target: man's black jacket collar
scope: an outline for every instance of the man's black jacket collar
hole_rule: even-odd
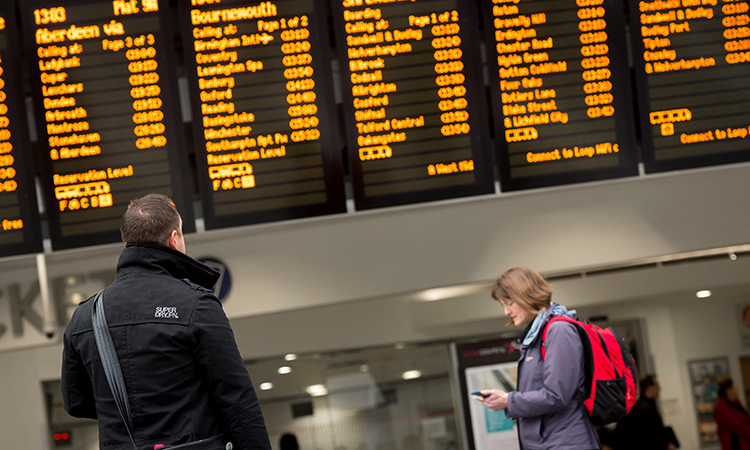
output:
[[[187,279],[192,282],[208,289],[212,289],[220,275],[217,271],[182,253],[169,247],[155,244],[128,243],[120,256],[117,269],[117,277],[133,274],[148,273],[169,275],[178,279]]]

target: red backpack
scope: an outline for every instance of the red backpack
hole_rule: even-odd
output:
[[[583,322],[564,316],[554,316],[547,323],[543,332],[541,353],[544,360],[546,356],[546,341],[549,325],[560,320],[574,324],[582,341],[584,351],[585,397],[584,404],[595,426],[606,425],[620,420],[629,412],[635,403],[637,395],[637,371],[627,346],[621,337],[611,328],[603,329],[592,324]]]

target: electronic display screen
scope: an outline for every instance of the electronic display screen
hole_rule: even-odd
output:
[[[24,0],[21,4],[23,39],[31,67],[31,77],[41,155],[42,178],[53,249],[62,249],[120,241],[119,227],[122,215],[131,199],[153,192],[161,193],[172,198],[183,218],[183,231],[194,231],[192,205],[184,187],[185,166],[181,121],[172,59],[174,55],[172,34],[169,30],[169,6],[166,0],[69,0],[53,2],[46,0]]]
[[[473,195],[494,193],[494,185],[487,110],[478,41],[478,15],[472,2],[452,0],[417,0],[405,2],[348,0],[333,0],[333,20],[339,58],[349,158],[356,208],[365,209]]]
[[[637,174],[637,152],[624,27],[623,3],[613,0],[531,0],[522,2],[510,1],[483,1],[495,135],[498,148],[502,190],[507,191],[619,177]]]
[[[750,9],[748,1],[702,0],[668,0],[630,1],[631,25],[635,51],[636,80],[643,133],[644,163],[647,172],[656,172],[750,160],[750,109],[746,106],[750,96]]]
[[[31,163],[33,159],[28,139],[28,132],[19,59],[19,49],[14,2],[1,2],[0,7],[0,257],[42,251],[42,243],[34,184],[34,173]]]
[[[334,105],[325,9],[311,0],[282,0],[259,2],[240,0],[179,0],[180,18],[190,87],[199,180],[207,229],[342,212],[346,211],[342,156],[343,144],[337,143],[336,112]]]

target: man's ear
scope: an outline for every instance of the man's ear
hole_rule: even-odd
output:
[[[177,230],[173,230],[169,237],[167,241],[167,246],[175,250],[178,250],[177,245],[177,240],[178,234],[179,232]]]

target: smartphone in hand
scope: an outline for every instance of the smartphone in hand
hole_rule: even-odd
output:
[[[470,396],[471,395],[478,400],[481,401],[490,396],[490,394],[482,394],[482,392],[478,391],[474,391],[476,392],[471,392]]]

